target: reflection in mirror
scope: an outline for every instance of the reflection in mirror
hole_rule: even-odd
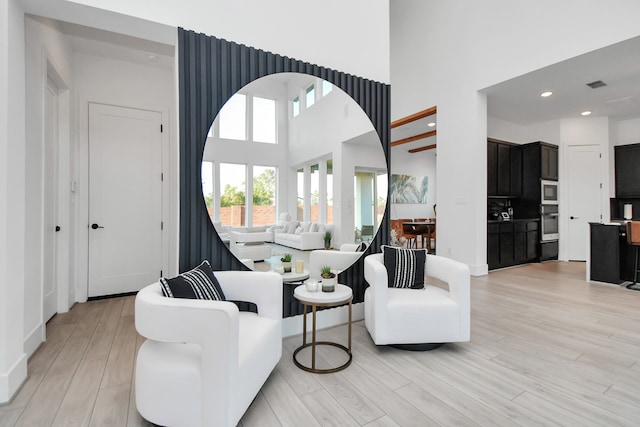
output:
[[[280,73],[256,80],[243,88],[224,105],[211,127],[203,155],[202,184],[205,202],[215,229],[234,255],[257,270],[279,270],[284,253],[292,254],[293,259],[302,261],[304,275],[307,271],[311,251],[326,248],[352,250],[361,242],[368,243],[373,239],[384,214],[387,192],[386,162],[380,141],[368,117],[350,96],[326,81],[306,74]]]

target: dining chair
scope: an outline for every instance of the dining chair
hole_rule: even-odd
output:
[[[408,245],[409,248],[413,247],[417,247],[417,239],[418,233],[417,235],[414,229],[414,228],[415,227],[408,223],[412,222],[414,221],[408,220],[407,222],[403,222],[402,224],[403,228],[403,236],[407,239]]]
[[[430,226],[426,226],[425,228],[424,226],[424,231],[421,235],[421,243],[423,248],[427,248],[430,253],[431,251],[431,243],[430,245],[431,239],[432,227]],[[417,222],[429,222],[432,220],[429,218],[415,218],[414,221]]]

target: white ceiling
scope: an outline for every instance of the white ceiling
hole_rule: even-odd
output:
[[[591,117],[609,116],[613,118],[632,117],[640,116],[640,37],[638,37],[570,59],[487,88],[488,115],[521,125],[530,125],[552,120],[571,118],[579,118],[582,111],[588,110],[592,111]],[[591,88],[586,84],[598,80],[603,81],[607,86],[596,89]],[[546,98],[541,98],[540,93],[549,90],[554,94]]]

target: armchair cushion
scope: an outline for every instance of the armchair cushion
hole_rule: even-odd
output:
[[[403,288],[420,289],[424,288],[425,265],[426,253],[425,249],[408,249],[382,245],[384,264],[387,272],[388,280],[388,286],[395,288]]]
[[[204,260],[200,265],[189,271],[181,274],[173,278],[167,279],[163,277],[160,280],[162,292],[165,297],[176,298],[213,300],[226,301],[225,296],[218,282],[208,261]]]

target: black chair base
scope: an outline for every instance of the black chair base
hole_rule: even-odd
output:
[[[626,284],[627,289],[636,290],[636,291],[640,291],[640,283],[631,283],[627,285]]]
[[[430,351],[438,348],[444,344],[442,343],[420,343],[416,344],[392,344],[389,346],[403,350],[414,351]]]

